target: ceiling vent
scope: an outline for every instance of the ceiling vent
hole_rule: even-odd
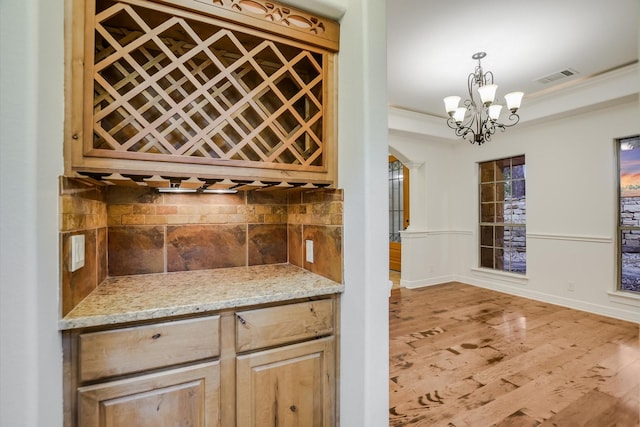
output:
[[[535,80],[535,81],[540,83],[545,84],[557,81],[580,73],[576,70],[571,68],[567,68],[567,69],[557,72],[548,75]]]

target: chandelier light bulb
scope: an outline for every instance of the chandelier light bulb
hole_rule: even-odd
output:
[[[448,96],[443,99],[445,105],[445,109],[447,113],[448,113],[451,117],[458,107],[461,98],[458,96]]]
[[[455,112],[453,114],[453,118],[455,122],[459,124],[463,122],[467,109],[463,107],[458,107],[460,108],[456,108]]]
[[[498,86],[494,84],[490,84],[478,87],[478,91],[482,102],[487,107],[491,105],[495,99],[495,96]]]
[[[505,100],[507,104],[507,108],[513,113],[515,113],[519,108],[520,107],[523,96],[523,92],[512,92],[505,95]]]
[[[492,104],[488,109],[488,113],[489,117],[492,121],[496,121],[499,117],[501,110],[503,106],[498,104]]]

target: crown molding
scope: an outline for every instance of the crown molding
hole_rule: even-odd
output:
[[[334,1],[330,0],[279,0],[280,3],[289,5],[289,6],[315,14],[320,16],[338,21],[343,17],[346,11],[346,6],[339,0]]]
[[[388,128],[390,133],[407,134],[421,136],[428,136],[442,138],[450,142],[454,141],[458,139],[447,125],[445,118],[395,107],[388,107]]]
[[[618,102],[638,101],[640,90],[640,70],[637,62],[630,65],[596,76],[577,79],[571,82],[525,96],[520,112],[520,123],[533,123],[580,111],[585,111]],[[446,124],[446,118],[389,106],[388,111],[388,127],[390,134],[407,134],[421,136],[426,136],[451,142],[460,140]]]
[[[526,98],[526,109],[521,107],[521,122],[534,122],[573,112],[584,111],[597,108],[603,105],[609,105],[618,101],[632,100],[634,96],[637,102],[640,86],[640,72],[636,61],[636,63],[596,76],[573,80],[557,87],[535,93]]]

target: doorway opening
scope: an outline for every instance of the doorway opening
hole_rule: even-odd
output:
[[[410,201],[409,194],[409,169],[399,160],[393,156],[389,156],[388,169],[389,195],[389,264],[390,276],[395,271],[399,282],[399,273],[402,269],[401,262],[402,245],[401,240],[401,231],[405,230],[409,225],[409,205]],[[391,280],[395,283],[393,276]]]

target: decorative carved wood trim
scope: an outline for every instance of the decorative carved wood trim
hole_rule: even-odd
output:
[[[263,17],[263,19],[289,27],[296,27],[302,30],[305,30],[314,35],[326,34],[326,23],[321,19],[298,10],[294,10],[289,7],[285,7],[269,1],[253,0],[233,0],[230,2],[225,2],[221,0],[213,0],[214,5],[224,7],[228,7],[239,12]]]
[[[314,15],[307,12],[271,1],[263,0],[155,0],[171,4],[177,4],[184,7],[211,13],[217,16],[223,15],[237,23],[249,24],[257,28],[281,34],[285,29],[293,34],[298,33],[297,38],[303,37],[305,41],[337,51],[339,47],[339,24],[332,20]],[[256,20],[253,24],[247,21],[247,17]],[[211,11],[212,7],[219,10]]]

